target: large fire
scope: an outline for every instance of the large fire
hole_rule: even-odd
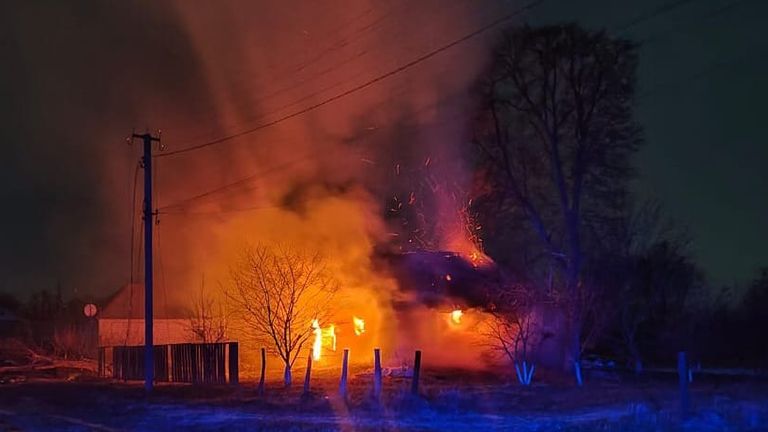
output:
[[[470,290],[466,266],[482,270],[492,264],[478,236],[480,225],[471,217],[470,176],[460,151],[466,133],[464,100],[446,103],[446,95],[464,93],[483,63],[462,57],[459,64],[447,57],[433,59],[432,67],[414,68],[408,75],[407,87],[396,77],[309,115],[297,117],[223,145],[163,160],[159,167],[164,181],[161,207],[181,202],[168,212],[169,223],[163,225],[163,242],[180,253],[165,256],[169,287],[197,286],[202,271],[208,279],[227,285],[230,266],[245,243],[281,244],[322,254],[327,260],[327,269],[342,286],[334,310],[302,317],[302,325],[310,324],[310,338],[302,348],[323,366],[335,366],[337,348],[354,351],[353,361],[370,363],[374,347],[381,347],[384,362],[396,363],[412,356],[413,349],[423,349],[425,364],[478,367],[481,363],[476,341],[483,315],[476,299],[460,298]],[[339,85],[378,75],[407,54],[397,42],[403,30],[395,14],[383,23],[376,36],[350,37],[350,44],[336,50],[333,40],[318,37],[337,25],[341,15],[328,15],[321,6],[302,8],[301,32],[281,32],[282,25],[296,26],[295,10],[281,7],[271,28],[252,25],[239,8],[179,8],[180,22],[189,28],[190,42],[214,98],[203,105],[205,113],[218,112],[217,130],[198,130],[189,137],[241,129],[244,124],[261,124],[258,115],[278,117],[310,103],[305,95],[331,96]],[[393,193],[397,193],[395,209],[405,211],[420,208],[411,220],[419,223],[425,243],[402,241],[398,254],[422,251],[457,255],[472,265],[440,270],[430,281],[405,281],[393,275],[392,267],[377,265],[383,248],[389,253],[393,230],[401,236],[416,229],[413,222],[404,227],[387,209]],[[259,341],[233,331],[232,338],[241,341],[244,368],[258,364]],[[434,30],[452,28],[467,17],[460,13],[442,15],[429,23]],[[211,35],[208,23],[211,18],[233,23],[231,33]],[[349,18],[367,12],[366,4],[353,2],[342,12]],[[435,71],[452,69],[449,82],[434,82]],[[231,70],[247,78],[233,92]],[[259,46],[266,43],[276,49],[252,50],[244,47]],[[357,55],[358,50],[382,55]],[[405,2],[409,9],[424,7]],[[246,9],[260,17],[256,7]],[[295,59],[295,64],[286,65],[285,59]]]
[[[318,319],[314,319],[311,324],[313,336],[312,353],[314,361],[322,360],[323,349],[327,349],[336,352],[337,348],[337,339],[336,326],[330,323],[326,328],[322,328]],[[365,320],[354,315],[352,318],[353,331],[356,337],[365,334]]]

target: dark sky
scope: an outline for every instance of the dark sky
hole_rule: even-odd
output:
[[[641,175],[639,189],[662,200],[669,214],[690,230],[693,251],[714,284],[742,282],[753,276],[757,267],[768,265],[768,177],[765,167],[768,162],[768,133],[765,102],[768,95],[768,39],[763,18],[768,15],[768,2],[759,0],[629,1],[546,1],[535,18],[542,21],[575,20],[588,26],[604,26],[615,32],[642,42],[640,54],[638,117],[645,129],[646,145],[636,159]],[[673,9],[662,9],[666,4],[680,4]],[[636,18],[647,18],[632,25]]]
[[[131,128],[147,125],[181,129],[190,123],[206,125],[207,108],[216,97],[212,89],[201,84],[205,67],[193,44],[200,44],[170,2],[49,2],[5,1],[0,6],[0,108],[3,167],[0,176],[0,196],[4,205],[0,218],[0,289],[22,293],[62,283],[68,291],[102,292],[126,281],[130,219],[112,199],[117,195],[123,204],[129,197],[136,153],[122,143]],[[768,3],[760,0],[707,0],[687,1],[641,0],[546,0],[526,18],[533,24],[573,21],[641,41],[637,119],[644,125],[647,143],[636,159],[641,176],[637,188],[644,194],[660,198],[671,216],[690,230],[694,254],[715,284],[747,281],[759,265],[768,265],[768,179],[762,167],[768,160],[768,128],[764,127],[768,92],[768,41],[764,29]],[[446,8],[470,5],[477,8],[476,23],[457,25],[455,34],[431,31],[425,40],[415,24],[402,33],[402,53],[392,56],[389,69],[417,55],[425,46],[435,46],[493,18],[493,12],[518,6],[507,0],[500,2],[443,2]],[[227,22],[214,22],[214,31],[236,39]],[[346,7],[344,1],[329,2],[327,13]],[[300,28],[283,27],[287,35],[300,33]],[[255,49],[270,50],[269,41]],[[275,30],[271,43],[283,37]],[[173,103],[181,95],[187,95],[183,103]],[[374,14],[381,3],[371,2]]]

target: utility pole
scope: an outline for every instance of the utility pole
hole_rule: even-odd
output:
[[[144,172],[144,205],[143,212],[144,226],[145,264],[144,268],[145,280],[145,310],[144,314],[145,326],[145,347],[144,351],[145,389],[148,394],[153,389],[154,371],[153,338],[153,261],[152,252],[153,228],[152,191],[152,143],[161,141],[159,137],[154,137],[148,132],[144,134],[132,134],[132,138],[140,138],[143,142],[143,156],[141,162]]]

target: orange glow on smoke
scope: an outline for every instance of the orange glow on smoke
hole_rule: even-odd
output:
[[[335,348],[354,351],[351,361],[371,364],[373,348],[381,347],[384,365],[411,358],[415,349],[425,350],[424,364],[479,366],[476,323],[483,318],[482,312],[463,310],[456,323],[450,311],[460,304],[449,298],[427,308],[414,293],[430,287],[407,287],[376,263],[378,247],[390,245],[393,219],[383,217],[388,203],[398,209],[430,202],[433,190],[436,205],[423,205],[427,226],[435,228],[428,249],[457,253],[478,268],[490,263],[479,237],[480,225],[470,216],[471,167],[462,163],[466,122],[455,120],[465,118],[472,98],[463,96],[448,104],[444,95],[464,94],[484,68],[485,53],[476,50],[460,57],[444,56],[409,72],[407,80],[391,79],[334,105],[334,109],[322,110],[261,130],[257,139],[277,145],[253,146],[253,137],[191,153],[184,157],[163,159],[162,206],[183,203],[163,226],[163,242],[178,253],[165,255],[170,304],[185,305],[190,297],[186,287],[197,287],[204,273],[210,295],[227,299],[222,288],[231,285],[230,269],[245,245],[284,246],[292,250],[321,253],[340,288],[333,306],[315,315],[311,308],[303,312],[300,324],[308,334],[301,356],[311,349],[320,367],[337,367]],[[261,26],[244,17],[258,14],[263,8],[255,2],[237,8],[171,7],[189,40],[188,49],[199,67],[189,78],[207,80],[194,86],[210,90],[203,95],[181,94],[187,104],[167,104],[165,130],[189,130],[177,147],[240,129],[243,123],[261,112],[294,112],[297,94],[332,96],[334,85],[380,74],[418,53],[432,49],[430,41],[419,38],[423,25],[402,27],[403,17],[432,12],[426,3],[401,1],[391,15],[369,14],[369,2],[351,2],[336,12],[318,3],[303,8],[273,7]],[[227,336],[241,342],[242,376],[259,376],[261,341],[255,341],[242,323],[233,322]],[[443,12],[427,23],[434,34],[454,30],[455,24],[478,15],[471,1]],[[364,28],[374,24],[378,31],[349,38],[357,29],[338,36],[351,42],[336,50],[333,38],[322,38],[331,29],[344,28],[349,21]],[[462,272],[442,270],[443,286],[462,283]],[[430,177],[426,189],[410,190],[422,175]],[[280,28],[295,26],[298,17],[305,32],[279,32]],[[226,34],[210,30],[222,22],[230,24]],[[446,80],[434,81],[436,72],[452,70]],[[233,71],[244,80],[232,91]],[[220,188],[240,178],[248,180],[235,187]],[[399,179],[391,188],[380,183],[392,177]],[[402,37],[416,42],[412,47],[397,42]],[[376,51],[376,56],[357,56],[357,52]],[[403,106],[413,110],[412,115],[402,117]],[[308,45],[325,55],[316,57]],[[265,44],[269,50],[248,48]],[[337,63],[351,67],[328,68]],[[270,175],[252,175],[263,170]]]

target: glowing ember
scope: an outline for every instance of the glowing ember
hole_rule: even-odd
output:
[[[480,251],[474,250],[469,253],[469,259],[472,264],[476,267],[481,264],[482,264],[486,261],[485,260],[483,256]]]
[[[475,268],[486,266],[493,262],[484,252],[482,239],[480,233],[481,225],[475,221],[475,217],[470,210],[472,203],[470,199],[467,204],[458,211],[460,223],[460,228],[454,232],[450,243],[451,249],[457,251],[471,263]]]
[[[451,320],[454,324],[458,324],[457,325],[461,323],[461,319],[463,315],[463,314],[462,310],[458,309],[451,311]]]
[[[365,333],[365,321],[359,317],[353,316],[353,320],[354,332],[356,336],[360,336],[361,334]]]

